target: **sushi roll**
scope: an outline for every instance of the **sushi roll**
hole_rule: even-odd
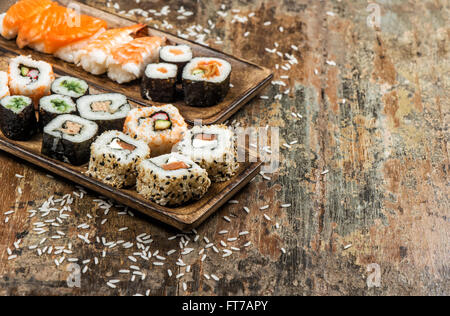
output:
[[[85,95],[89,92],[89,87],[86,81],[76,78],[68,76],[64,76],[55,80],[52,85],[51,88],[52,93],[67,96],[72,98],[77,99]]]
[[[59,95],[55,94],[41,98],[39,106],[39,125],[41,129],[42,129],[55,118],[59,115],[66,114],[76,114],[77,112],[76,104],[74,102],[71,98],[67,96]]]
[[[85,164],[89,161],[90,151],[90,147],[98,132],[98,125],[94,122],[82,118],[78,116],[67,114],[57,116],[57,117],[44,127],[42,147],[42,154],[58,160],[67,163],[77,166]]]
[[[159,37],[141,37],[143,38],[138,38],[113,50],[107,60],[108,77],[120,84],[127,83],[142,77],[147,64],[158,61],[159,52],[161,45],[163,45],[166,39]]]
[[[155,102],[160,102],[167,103],[175,101],[176,95],[177,69],[176,65],[164,63],[158,64],[151,64],[147,66],[144,76],[142,80],[141,89],[141,94],[144,99],[148,99]]]
[[[184,138],[177,146],[177,151],[181,154],[190,158],[207,171],[209,176],[213,182],[222,182],[227,181],[236,174],[236,172],[239,167],[236,141],[234,133],[224,125],[212,125],[210,126],[195,126],[185,134]]]
[[[80,115],[82,117],[89,120],[94,121],[99,124],[99,132],[102,133],[109,130],[115,130],[122,131],[126,117],[131,109],[131,107],[126,97],[121,94],[112,93],[108,94],[89,95],[81,97],[77,101],[77,108]]]
[[[75,55],[74,61],[77,65],[82,67],[86,71],[96,75],[100,75],[107,72],[107,62],[108,56],[110,56],[113,50],[133,40],[132,34],[136,33],[146,26],[143,24],[137,24],[132,26],[121,28],[110,29],[102,33],[95,39],[91,41],[84,47],[78,51]]]
[[[5,72],[0,71],[0,99],[10,95],[10,93],[8,85],[8,74]]]
[[[38,106],[40,98],[50,94],[50,89],[55,77],[53,71],[52,65],[42,61],[36,61],[26,56],[18,56],[18,57],[11,59],[9,66],[9,73],[8,71],[9,79],[10,91],[12,95],[23,95],[32,98],[36,107]]]
[[[177,78],[178,82],[182,82],[182,76],[183,70],[187,63],[191,61],[193,57],[193,53],[191,48],[187,45],[179,45],[175,46],[167,46],[163,47],[160,51],[160,62],[165,63],[169,63],[177,65],[178,69]]]
[[[173,153],[150,159],[142,160],[137,167],[138,172],[137,183],[137,192],[153,202],[163,206],[175,206],[183,204],[193,200],[197,200],[204,196],[211,184],[211,182],[206,171],[190,159],[176,153]]]
[[[186,104],[190,106],[203,107],[213,106],[223,101],[229,91],[231,74],[231,66],[227,61],[216,58],[195,58],[186,65],[183,71],[183,87]]]
[[[129,113],[124,126],[124,132],[134,138],[143,140],[148,144],[151,150],[152,157],[155,157],[164,154],[170,153],[174,145],[178,143],[182,139],[184,134],[187,130],[187,125],[176,107],[172,105],[165,105],[159,107],[155,106],[151,107],[133,109]]]
[[[142,159],[146,159],[150,157],[150,151],[148,145],[142,141],[133,139],[121,132],[117,131],[108,131],[99,136],[95,142],[91,146],[91,155],[88,173],[90,176],[98,179],[105,183],[117,188],[130,187],[136,185],[136,166]]]
[[[27,141],[37,132],[37,123],[32,99],[25,96],[7,96],[0,101],[0,126],[1,130],[6,137],[13,140],[22,141]]]

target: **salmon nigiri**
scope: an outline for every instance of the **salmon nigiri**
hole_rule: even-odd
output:
[[[107,60],[108,74],[109,78],[121,84],[122,83],[128,82],[142,77],[146,65],[157,61],[159,56],[159,50],[165,43],[166,39],[159,37],[141,37],[143,38],[138,38],[113,50]]]
[[[4,38],[8,39],[12,39],[16,37],[18,33],[19,29],[24,22],[28,21],[30,17],[49,8],[50,6],[55,5],[52,1],[48,0],[21,0],[9,8],[9,10],[5,13],[0,16],[0,26],[1,34]]]
[[[128,27],[113,29],[108,30],[101,34],[78,52],[75,57],[75,63],[79,66],[83,67],[83,69],[93,74],[98,75],[104,74],[107,70],[107,58],[115,48],[130,42],[133,40],[132,34],[137,32],[146,26],[142,24],[139,24]]]
[[[106,29],[106,22],[99,19],[83,15],[78,15],[74,10],[59,6],[52,6],[46,10],[34,15],[20,27],[17,39],[17,43],[20,48],[28,46],[38,51],[50,54],[54,53],[63,47],[90,38],[100,31]]]

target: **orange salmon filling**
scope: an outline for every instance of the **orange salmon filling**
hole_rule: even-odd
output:
[[[181,162],[174,162],[172,163],[163,165],[162,168],[163,169],[167,171],[170,171],[184,169],[188,169],[188,165],[185,164],[187,163]]]
[[[112,103],[111,101],[100,101],[96,102],[93,102],[91,105],[92,111],[97,112],[111,112],[111,108],[110,107]]]
[[[195,137],[195,139],[199,140],[208,141],[213,141],[217,139],[217,135],[211,134],[197,134]]]
[[[161,68],[163,67],[157,69],[157,71],[158,71],[165,74],[169,72],[168,71],[166,68]]]
[[[81,130],[83,126],[83,125],[70,121],[66,121],[64,125],[65,127],[59,129],[64,133],[70,135],[78,135]]]
[[[220,71],[219,67],[223,65],[217,61],[210,61],[208,62],[199,62],[197,66],[193,71],[194,72],[199,70],[203,72],[203,77],[209,79],[220,75]]]
[[[170,49],[169,52],[174,55],[178,56],[183,54],[183,51],[178,49]]]
[[[137,148],[135,146],[122,141],[118,141],[118,144],[125,150],[133,151]]]

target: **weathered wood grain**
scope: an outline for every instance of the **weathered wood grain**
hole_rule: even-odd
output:
[[[162,26],[164,20],[182,29],[194,24],[207,25],[209,19],[217,23],[209,42],[211,46],[271,68],[287,61],[264,51],[279,42],[279,51],[294,54],[299,61],[289,72],[276,71],[276,79],[288,72],[291,91],[279,102],[272,97],[286,88],[272,86],[263,94],[271,96],[270,100],[255,100],[233,117],[243,126],[279,126],[281,143],[299,140],[291,149],[281,149],[281,169],[267,181],[259,178],[236,196],[239,204],[226,206],[203,224],[197,232],[216,244],[245,230],[251,232],[234,243],[242,250],[225,259],[208,249],[208,259],[202,262],[197,252],[207,243],[190,243],[195,250],[187,256],[171,255],[162,269],[140,260],[139,264],[148,276],[144,281],[130,282],[117,271],[133,264],[126,257],[133,253],[118,247],[109,250],[106,258],[101,258],[102,246],[96,243],[86,245],[77,238],[79,224],[88,222],[90,236],[104,237],[109,241],[122,239],[127,241],[144,232],[152,234],[151,250],[164,252],[177,247],[178,241],[167,240],[174,232],[145,218],[120,216],[114,210],[107,216],[92,202],[93,196],[75,200],[70,223],[59,228],[68,235],[60,243],[73,241],[74,256],[83,259],[99,257],[99,265],[89,264],[90,270],[83,275],[81,289],[67,288],[65,264],[57,268],[52,261],[60,256],[39,256],[26,248],[42,239],[32,232],[34,219],[28,219],[26,211],[41,205],[50,194],[64,195],[73,191],[74,187],[60,179],[48,179],[42,171],[1,152],[0,175],[2,181],[0,221],[4,221],[6,210],[16,210],[0,228],[0,294],[67,294],[130,295],[150,291],[150,295],[232,295],[237,294],[276,295],[446,295],[450,294],[449,269],[449,155],[447,146],[449,117],[449,53],[448,2],[439,0],[381,2],[381,27],[375,30],[367,25],[367,1],[265,1],[259,0],[250,2],[226,2],[228,17],[216,17],[222,1],[184,1],[170,2],[171,11],[175,11],[182,5],[195,14],[185,20],[176,20],[177,13],[154,18],[153,24]],[[367,287],[368,265],[376,263],[381,269],[381,287]],[[178,257],[192,264],[192,272],[179,279],[169,278],[165,270],[170,267],[175,275],[185,270],[175,264]],[[18,238],[23,240],[15,260],[8,261],[6,251]],[[166,1],[141,1],[139,7],[160,10]],[[231,23],[235,14],[247,15],[251,12],[257,13],[248,23]],[[118,278],[122,280],[116,291],[107,287],[106,281]],[[122,7],[117,11],[138,7],[134,2],[118,1]],[[221,281],[205,280],[203,273],[218,275]],[[88,4],[104,7],[105,1],[87,1]],[[224,45],[214,44],[217,36],[223,38]],[[294,110],[304,117],[298,120],[291,115]],[[282,203],[293,203],[289,209],[279,208]],[[232,217],[231,225],[221,218],[226,215]],[[224,229],[231,231],[225,237],[217,233]],[[243,205],[252,209],[248,216],[242,209]],[[263,218],[264,211],[272,218],[272,223]],[[268,210],[260,211],[259,206],[272,205]],[[117,230],[125,226],[130,228],[122,233]],[[182,289],[183,281],[187,283],[187,292]],[[16,173],[24,175],[24,179],[15,178]],[[253,246],[242,248],[248,240]],[[270,26],[263,26],[264,21],[272,21]],[[293,44],[298,46],[298,52],[291,49]],[[105,225],[99,223],[105,218],[109,218]],[[275,222],[280,222],[280,229],[275,229]],[[233,15],[231,8],[241,10]]]

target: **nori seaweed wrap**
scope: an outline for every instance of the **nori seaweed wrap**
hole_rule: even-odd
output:
[[[207,107],[216,105],[224,100],[230,88],[231,70],[231,66],[227,61],[216,58],[195,58],[184,68],[183,75],[183,87],[186,105],[197,107]]]
[[[177,78],[177,66],[172,64],[161,63],[159,64],[152,64],[148,65],[145,72],[142,80],[141,91],[142,96],[144,99],[148,99],[155,102],[168,103],[175,101],[177,92],[176,88]]]
[[[90,157],[90,147],[98,133],[98,125],[95,123],[77,116],[68,114],[57,116],[57,117],[45,126],[43,135],[42,150],[42,154],[66,163],[78,166],[87,163]]]
[[[37,132],[37,122],[32,99],[25,96],[7,96],[0,101],[0,127],[4,135],[11,140],[22,141],[27,141]]]

